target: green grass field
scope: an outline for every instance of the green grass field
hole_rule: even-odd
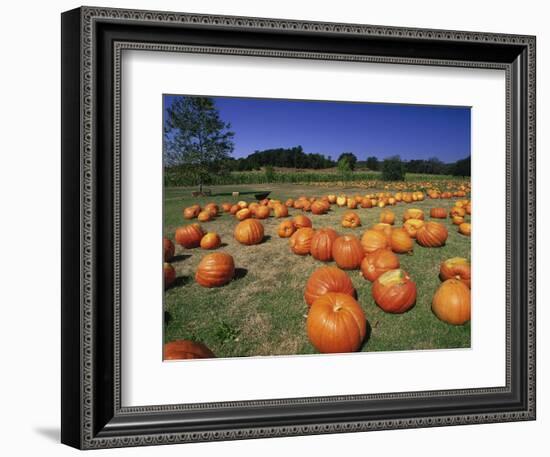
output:
[[[236,278],[225,287],[206,289],[194,282],[194,274],[200,259],[210,251],[176,247],[176,256],[172,263],[177,273],[176,283],[165,292],[165,343],[177,339],[189,339],[204,343],[219,357],[308,354],[317,352],[308,340],[305,328],[307,309],[303,296],[306,281],[313,271],[324,264],[310,256],[299,256],[292,253],[286,239],[279,238],[275,230],[282,220],[272,217],[263,221],[266,237],[260,245],[244,246],[234,240],[233,231],[238,221],[230,214],[222,213],[216,219],[201,224],[205,230],[218,232],[223,242],[219,250],[230,253],[234,258],[237,270]],[[377,307],[371,295],[371,283],[363,278],[359,270],[348,272],[357,291],[358,301],[364,310],[369,324],[367,337],[361,351],[384,351],[470,347],[470,324],[455,327],[439,321],[431,311],[431,299],[439,284],[439,264],[445,259],[458,256],[470,259],[470,238],[458,234],[457,227],[448,219],[441,221],[448,226],[449,237],[445,246],[440,248],[424,248],[415,243],[413,255],[399,255],[402,268],[408,272],[417,285],[417,304],[408,312],[401,315],[387,314]],[[195,198],[191,196],[191,188],[166,188],[164,199],[164,235],[173,240],[176,227],[192,222],[183,219],[182,209],[195,203],[253,201],[255,192],[271,189],[270,198],[284,200],[302,195],[321,196],[329,193],[364,194],[365,189],[345,188],[324,188],[286,184],[273,184],[268,186],[221,186],[212,188],[212,197]],[[354,210],[361,216],[362,227],[347,230],[340,226],[341,217],[348,209],[332,205],[332,209],[327,215],[305,214],[312,219],[314,228],[332,227],[342,234],[352,233],[360,238],[365,229],[378,222],[381,209],[375,208]],[[389,208],[396,213],[396,226],[401,226],[402,215],[406,208],[422,208],[429,221],[429,208],[437,206],[452,208],[454,200],[427,200],[409,204],[402,203]],[[301,214],[301,210],[290,209],[290,216]],[[231,191],[241,191],[238,199],[231,196]]]

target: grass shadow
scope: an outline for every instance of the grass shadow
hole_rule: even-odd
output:
[[[191,257],[191,255],[189,254],[179,254],[172,257],[171,262],[174,262],[186,260],[186,259]]]
[[[180,287],[187,284],[191,281],[191,277],[186,275],[182,275],[184,276],[179,276],[177,277],[172,285],[165,290],[168,290],[176,287]]]
[[[164,312],[164,324],[169,324],[172,319],[172,316],[170,312],[166,310]]]
[[[262,238],[262,243],[264,243],[270,240],[273,237],[270,235],[265,235],[263,239]]]
[[[235,268],[234,279],[235,280],[239,280],[243,278],[248,274],[248,270],[244,268]]]

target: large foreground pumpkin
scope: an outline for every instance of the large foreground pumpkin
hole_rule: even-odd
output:
[[[308,227],[304,227],[299,229],[290,237],[289,244],[291,249],[295,254],[302,255],[306,255],[310,253],[311,245],[313,236],[315,232],[312,228]]]
[[[347,294],[351,296],[355,296],[355,289],[349,276],[339,268],[331,266],[325,266],[319,268],[312,273],[307,282],[304,293],[304,298],[309,307],[311,306],[316,299],[329,292],[337,292]]]
[[[471,269],[470,264],[467,259],[459,257],[455,257],[446,260],[440,264],[440,277],[443,282],[449,279],[456,279],[460,280],[469,287],[471,287]]]
[[[448,231],[446,227],[440,223],[431,221],[426,223],[417,231],[416,238],[417,242],[422,246],[427,247],[439,247],[444,245],[447,239],[448,235]]]
[[[330,292],[316,299],[309,311],[307,319],[307,333],[310,341],[315,348],[323,353],[334,353],[353,352],[359,350],[366,335],[366,327],[367,321],[363,310],[354,298],[346,294]]]
[[[198,359],[203,358],[214,358],[215,356],[209,348],[203,344],[189,340],[177,340],[164,344],[164,360]]]
[[[374,281],[384,273],[390,270],[398,269],[400,265],[399,257],[388,249],[380,249],[366,255],[361,264],[361,271],[364,278],[372,282]]]
[[[450,324],[457,325],[462,325],[470,320],[471,310],[470,290],[462,281],[455,279],[449,279],[444,281],[434,295],[432,302],[432,309],[435,315],[441,320]]]
[[[336,239],[333,244],[332,255],[336,263],[340,268],[347,269],[358,269],[360,266],[365,254],[360,241],[354,235],[344,235],[346,236],[341,236]]]
[[[259,244],[263,240],[264,236],[264,228],[261,222],[255,219],[247,219],[240,222],[236,227],[234,231],[234,236],[237,241],[242,244],[248,245],[252,245]]]
[[[176,243],[186,248],[193,248],[198,247],[202,238],[204,234],[203,230],[199,224],[189,224],[191,225],[182,226],[177,228],[175,234],[175,239]]]
[[[225,285],[233,279],[235,271],[235,267],[233,257],[227,253],[219,252],[214,252],[203,257],[199,264],[195,275],[195,279],[197,283],[204,287],[217,287]]]
[[[312,238],[310,252],[313,257],[318,260],[323,261],[329,261],[333,259],[332,250],[334,242],[338,236],[337,232],[331,228],[323,228],[316,231]]]
[[[400,269],[397,269],[388,271],[380,276],[373,284],[372,291],[373,298],[379,307],[385,311],[391,313],[402,313],[412,308],[416,300],[416,286],[407,273]]]

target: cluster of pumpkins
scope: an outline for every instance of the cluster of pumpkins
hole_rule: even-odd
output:
[[[307,281],[304,297],[309,309],[307,319],[307,334],[313,346],[322,353],[358,351],[366,335],[367,320],[357,300],[356,292],[346,270],[360,269],[363,277],[373,283],[372,296],[377,305],[387,313],[405,313],[416,303],[416,285],[407,272],[401,269],[398,254],[412,254],[415,240],[421,246],[431,248],[443,246],[448,238],[447,226],[435,221],[426,221],[422,209],[410,208],[404,212],[402,228],[394,228],[396,215],[387,207],[380,213],[380,222],[367,229],[360,238],[350,234],[340,236],[333,228],[314,229],[310,218],[302,214],[281,222],[276,230],[280,238],[288,238],[291,251],[298,255],[309,255],[322,262],[335,261],[337,266],[324,266],[315,271]],[[328,195],[320,198],[301,197],[283,202],[268,199],[248,204],[242,201],[235,204],[225,203],[221,205],[221,210],[234,216],[238,220],[233,237],[242,245],[260,244],[264,238],[264,227],[261,220],[273,215],[280,218],[288,217],[290,207],[317,214],[327,213],[333,204],[350,209],[391,206],[401,202],[422,201],[425,197],[422,192],[373,193],[363,196]],[[465,258],[451,258],[441,264],[440,277],[444,281],[433,297],[432,310],[439,319],[450,324],[461,325],[470,320],[470,265]],[[229,283],[235,275],[235,264],[232,255],[222,252],[214,252],[202,257],[195,274],[196,283],[204,287],[218,287]],[[175,242],[185,248],[216,249],[222,241],[216,232],[205,233],[198,222],[176,228]],[[470,224],[465,221],[466,214],[471,214],[471,201],[458,199],[449,213],[445,208],[431,208],[430,217],[434,219],[450,217],[460,233],[469,236],[471,232]],[[199,343],[194,352],[189,349],[194,341],[178,340],[165,345],[165,359],[212,357],[210,350]],[[217,204],[211,202],[203,208],[196,204],[183,210],[185,219],[211,220],[221,211]],[[174,256],[175,248],[171,240],[164,238],[164,266],[165,288],[175,281],[176,273],[169,261]],[[361,226],[360,216],[355,211],[347,211],[340,222],[343,227],[354,228]],[[465,197],[460,191],[428,196],[433,199],[440,198]]]

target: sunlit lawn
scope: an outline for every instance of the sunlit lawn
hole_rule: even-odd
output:
[[[305,329],[307,307],[303,298],[303,290],[310,273],[324,264],[309,256],[299,256],[292,253],[286,239],[279,238],[275,230],[282,220],[272,217],[263,221],[266,237],[262,244],[251,246],[242,246],[233,239],[233,231],[238,221],[230,214],[222,213],[216,219],[201,224],[206,231],[215,231],[221,236],[222,246],[218,250],[230,253],[234,258],[238,271],[235,279],[225,287],[209,289],[199,286],[193,279],[198,262],[209,250],[176,248],[176,256],[173,262],[178,277],[175,285],[165,292],[165,342],[183,338],[203,342],[219,357],[262,355],[305,354],[316,353],[315,348],[309,343]],[[470,239],[459,234],[456,227],[449,219],[441,221],[448,226],[449,238],[443,248],[424,248],[415,243],[413,255],[400,255],[401,265],[416,283],[418,293],[416,305],[407,313],[400,315],[387,314],[377,307],[371,295],[371,283],[362,278],[359,270],[349,272],[370,325],[368,338],[362,347],[362,351],[381,351],[470,347],[470,325],[452,326],[439,321],[431,312],[431,299],[440,282],[438,275],[440,262],[456,255],[470,259]],[[166,188],[164,204],[164,235],[172,240],[176,227],[190,222],[183,219],[182,209],[195,203],[254,201],[254,194],[267,188],[271,190],[270,198],[284,200],[302,195],[322,196],[329,193],[364,194],[370,190],[352,188],[303,186],[288,184],[263,186],[222,186],[214,188],[212,197],[193,198],[190,188]],[[381,209],[377,208],[354,210],[361,216],[362,228],[344,229],[340,224],[341,217],[349,209],[333,206],[328,214],[318,216],[306,213],[312,220],[314,228],[331,227],[342,233],[352,233],[359,238],[366,228],[378,222]],[[402,203],[389,208],[396,213],[396,226],[401,226],[402,215],[406,208],[422,208],[428,221],[430,207],[440,206],[450,209],[455,199],[427,200],[409,204]],[[302,214],[301,210],[290,209],[290,216]],[[231,191],[241,191],[239,198],[231,196]]]

